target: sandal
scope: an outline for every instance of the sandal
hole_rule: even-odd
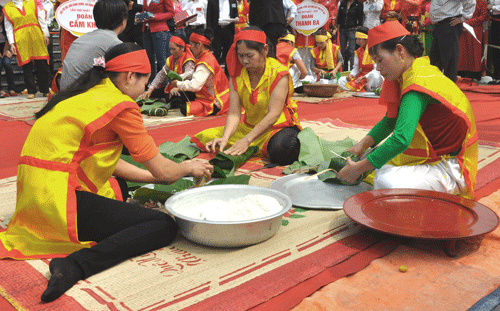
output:
[[[13,90],[12,89],[9,93],[9,96],[14,97],[14,96],[18,96],[18,94]]]

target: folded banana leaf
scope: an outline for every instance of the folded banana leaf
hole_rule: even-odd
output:
[[[170,142],[165,142],[159,146],[160,153],[165,157],[177,163],[179,163],[185,160],[194,158],[199,155],[200,151],[195,144],[190,142],[190,138],[191,137],[187,136],[180,141],[176,143]],[[121,159],[140,168],[145,169],[145,166],[140,163],[134,161],[130,155],[121,155]],[[130,190],[136,189],[146,184],[144,183],[126,182]]]
[[[329,161],[325,161],[320,164],[318,168],[318,172],[322,171],[329,168],[333,170],[330,170],[318,175],[318,179],[324,182],[347,185],[356,185],[360,183],[370,172],[366,172],[360,176],[356,182],[352,183],[348,183],[344,181],[339,180],[336,176],[337,172],[338,172],[347,164],[347,160],[346,160],[341,157],[350,158],[355,162],[359,162],[360,158],[350,152],[346,151],[341,154],[342,157],[335,156]]]
[[[170,197],[176,193],[190,188],[194,186],[194,182],[191,180],[182,178],[172,184],[168,185],[161,185],[155,184],[153,189],[148,188],[144,187],[139,188],[135,191],[133,195],[133,199],[138,201],[140,205],[145,203],[150,201],[148,200],[159,201],[163,203]],[[239,175],[237,176],[233,176],[223,179],[213,181],[206,185],[207,186],[217,185],[234,184],[249,184],[250,175]]]
[[[163,116],[167,114],[168,114],[168,110],[170,109],[170,104],[166,104],[161,101],[160,99],[155,99],[145,98],[137,101],[138,104],[142,104],[141,109],[141,114],[145,114],[151,116],[160,115],[158,116]]]
[[[234,175],[235,170],[249,159],[252,155],[258,151],[258,146],[250,146],[247,151],[243,154],[239,156],[234,156],[225,154],[222,152],[218,152],[215,158],[214,158],[209,161],[214,167],[214,173],[212,174],[212,178],[227,178]]]

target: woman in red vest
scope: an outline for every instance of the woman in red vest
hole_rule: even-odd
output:
[[[303,62],[301,57],[297,50],[294,46],[295,40],[295,36],[289,33],[278,40],[276,55],[276,59],[283,65],[289,68],[289,70],[293,83],[294,89],[296,93],[304,93],[302,84],[300,80],[305,78],[307,75],[307,69]]]
[[[359,27],[356,32],[356,39],[357,43],[360,47],[355,51],[354,63],[351,71],[348,76],[343,76],[339,78],[338,83],[340,88],[347,91],[352,91],[359,92],[365,90],[371,92],[375,90],[376,88],[381,87],[384,80],[373,61],[369,55],[367,47],[366,47],[368,39],[368,27]]]
[[[332,74],[332,78],[336,78],[337,72],[342,72],[343,57],[339,47],[331,42],[331,34],[323,29],[321,29],[315,32],[315,37],[316,47],[310,52],[314,60],[314,64],[311,71],[317,74],[318,78],[322,78],[326,73]]]
[[[473,200],[477,172],[478,150],[477,134],[474,113],[469,101],[459,88],[436,67],[431,65],[428,57],[422,57],[424,49],[419,39],[413,36],[397,21],[389,21],[368,31],[368,47],[372,58],[385,79],[379,103],[387,106],[386,116],[358,143],[347,150],[361,157],[368,148],[381,144],[363,160],[357,162],[347,159],[347,165],[336,174],[339,179],[352,183],[356,181],[363,172],[375,169],[374,189],[410,188],[437,191],[462,196]]]
[[[221,115],[226,114],[229,109],[229,82],[223,70],[210,50],[210,45],[213,35],[211,29],[205,29],[202,35],[200,31],[193,32],[190,37],[190,43],[193,54],[196,58],[195,69],[194,73],[183,81],[172,81],[171,84],[174,88],[169,92],[174,96],[180,96],[181,92],[191,91],[195,93],[196,97],[193,101],[188,101],[185,105],[181,105],[180,110],[183,115],[205,116],[212,115]]]
[[[148,98],[152,96],[153,98],[162,97],[166,94],[169,94],[173,87],[170,83],[163,90],[159,88],[168,77],[168,73],[172,71],[176,73],[183,79],[187,77],[191,77],[195,69],[195,58],[190,49],[190,45],[187,45],[181,37],[173,36],[170,40],[169,45],[169,49],[172,55],[168,57],[165,65],[150,84],[149,89],[140,96],[142,98]],[[179,108],[182,102],[184,104],[189,100],[194,100],[195,96],[193,92],[182,92],[181,96],[177,96],[180,100],[178,107],[173,107],[173,95],[169,98],[172,108]],[[153,93],[157,88],[158,90],[157,94]]]
[[[109,50],[103,58],[95,59],[93,68],[88,71],[74,84],[66,90],[59,92],[35,115],[37,119],[30,132],[23,147],[18,168],[16,210],[5,231],[0,232],[0,258],[28,259],[53,258],[49,265],[51,276],[47,288],[41,296],[42,301],[49,302],[58,298],[79,281],[105,270],[125,260],[168,245],[176,238],[177,230],[174,220],[164,213],[125,202],[128,195],[126,180],[145,183],[156,183],[169,184],[184,176],[192,176],[196,178],[210,178],[213,168],[206,160],[190,160],[178,164],[162,156],[152,137],[147,134],[138,105],[134,101],[143,91],[151,71],[146,51],[134,43],[122,43]],[[141,169],[120,159],[124,145],[128,149],[134,160],[144,165],[148,170]]]

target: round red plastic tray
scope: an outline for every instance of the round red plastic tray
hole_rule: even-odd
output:
[[[494,230],[499,225],[499,217],[489,208],[479,203],[461,197],[434,191],[407,189],[379,189],[356,194],[344,202],[343,209],[347,216],[355,221],[372,229],[401,236],[429,239],[455,239],[482,235]]]

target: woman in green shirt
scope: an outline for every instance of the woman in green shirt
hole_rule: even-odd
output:
[[[422,57],[423,49],[422,43],[396,21],[386,23],[370,29],[368,46],[371,56],[385,80],[380,102],[388,106],[387,113],[361,141],[348,150],[360,157],[369,148],[377,145],[387,138],[379,147],[364,159],[356,163],[349,159],[346,166],[336,176],[342,180],[353,183],[363,172],[375,169],[374,189],[395,188],[406,188],[432,190],[455,194],[473,198],[473,192],[477,171],[477,137],[473,112],[468,100],[456,85],[442,74],[436,66],[431,66],[427,57]]]

